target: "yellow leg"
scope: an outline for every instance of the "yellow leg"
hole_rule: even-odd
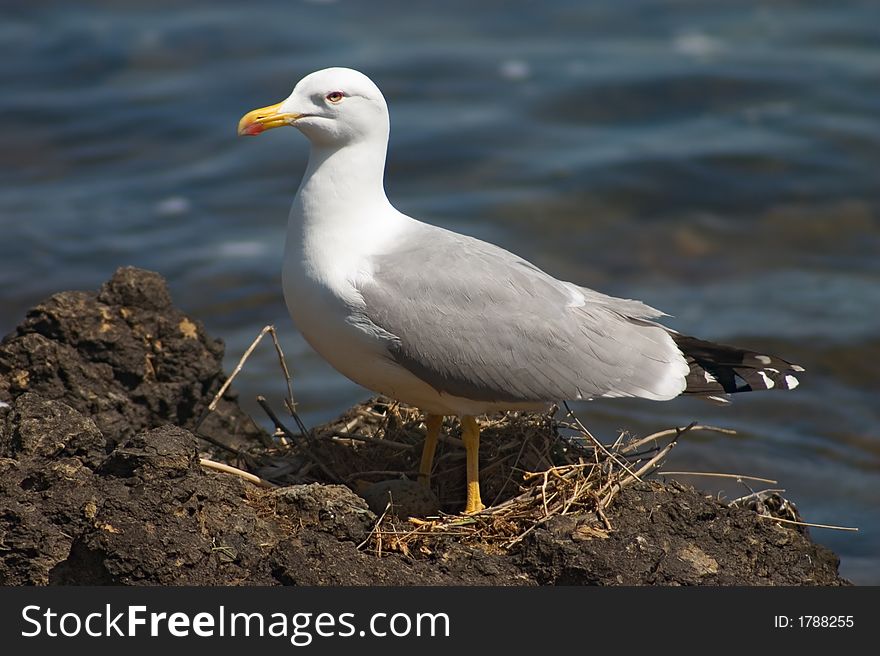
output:
[[[430,479],[433,460],[440,430],[441,430],[443,417],[439,415],[428,414],[425,419],[425,423],[427,428],[419,469],[419,482],[426,486],[430,486]]]
[[[479,428],[473,416],[461,416],[462,436],[466,451],[467,495],[466,507],[464,513],[469,514],[479,512],[485,508],[480,498],[479,479],[479,462],[478,458],[479,444]]]

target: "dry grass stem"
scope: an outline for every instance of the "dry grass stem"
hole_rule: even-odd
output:
[[[200,457],[200,462],[201,466],[212,470],[234,475],[244,479],[261,487],[268,488],[275,488],[276,485],[253,474],[227,464]]]
[[[792,520],[782,518],[768,515],[758,514],[758,516],[764,519],[793,525],[817,528],[830,529],[835,530],[855,532],[859,531],[859,527],[848,527],[835,525],[831,525]]]
[[[776,484],[779,482],[775,480],[739,474],[724,473],[706,472],[682,471],[670,471],[664,470],[655,473],[658,475],[681,475],[707,477],[712,477],[727,478],[739,480],[746,480],[766,483],[771,484]]]
[[[239,360],[232,372],[227,378],[213,398],[208,407],[209,412],[215,411],[220,400],[227,391],[233,381],[242,370],[245,364],[250,356],[266,334],[272,332],[274,338],[275,331],[273,325],[268,325],[264,327],[246,350]],[[286,376],[286,363],[283,366]]]
[[[645,445],[674,435],[678,436],[685,430],[689,430],[707,432],[714,432],[729,435],[735,435],[738,433],[734,430],[707,425],[696,424],[689,427],[681,428],[674,428],[662,430],[642,438],[631,442],[621,447],[620,452],[626,454],[635,451]]]

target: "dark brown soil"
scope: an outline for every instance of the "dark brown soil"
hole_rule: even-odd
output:
[[[430,585],[651,584],[840,585],[837,556],[805,535],[677,484],[644,483],[621,491],[607,515],[615,530],[605,533],[593,513],[561,515],[534,529],[510,551],[442,537],[423,553],[377,555],[365,546],[376,519],[364,500],[345,486],[312,484],[265,490],[234,476],[202,469],[198,454],[208,446],[191,432],[224,378],[221,368],[222,344],[206,335],[200,323],[173,308],[163,279],[155,273],[121,268],[98,293],[62,292],[36,307],[0,346],[0,584],[297,584]],[[202,428],[230,445],[248,445],[265,436],[229,397]]]

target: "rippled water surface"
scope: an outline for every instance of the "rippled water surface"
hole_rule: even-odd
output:
[[[301,75],[334,64],[363,69],[385,90],[394,125],[386,186],[397,207],[419,218],[500,243],[556,275],[618,295],[640,298],[675,315],[669,325],[706,338],[769,350],[805,365],[809,372],[796,392],[747,395],[724,409],[697,401],[600,401],[580,406],[581,415],[597,433],[612,437],[620,427],[637,433],[695,420],[736,428],[738,438],[706,435],[685,439],[668,464],[674,469],[741,473],[777,479],[809,521],[861,527],[858,534],[813,530],[813,536],[842,555],[842,573],[858,583],[880,583],[880,376],[880,5],[874,2],[629,1],[503,2],[388,2],[266,1],[201,3],[109,1],[85,3],[4,2],[0,12],[0,131],[0,333],[12,329],[28,307],[53,292],[70,288],[95,289],[117,266],[132,264],[156,270],[168,277],[176,302],[227,341],[230,366],[264,324],[276,323],[295,371],[295,390],[307,423],[324,421],[367,394],[325,365],[293,330],[281,298],[279,275],[285,217],[307,157],[306,141],[294,130],[273,132],[258,139],[235,139],[235,125],[244,111],[282,99]],[[239,385],[245,400],[260,392],[278,400],[284,387],[268,348],[251,360]],[[700,486],[733,497],[748,493],[741,485],[719,486],[718,479],[694,479]]]

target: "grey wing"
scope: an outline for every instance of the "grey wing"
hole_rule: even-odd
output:
[[[372,277],[358,287],[364,300],[363,319],[387,337],[389,357],[440,392],[481,401],[504,402],[548,401],[609,396],[633,396],[657,399],[673,398],[684,390],[688,366],[666,329],[649,320],[663,314],[637,301],[619,299],[557,280],[526,261],[491,244],[431,226],[396,242],[394,251],[374,258]]]

